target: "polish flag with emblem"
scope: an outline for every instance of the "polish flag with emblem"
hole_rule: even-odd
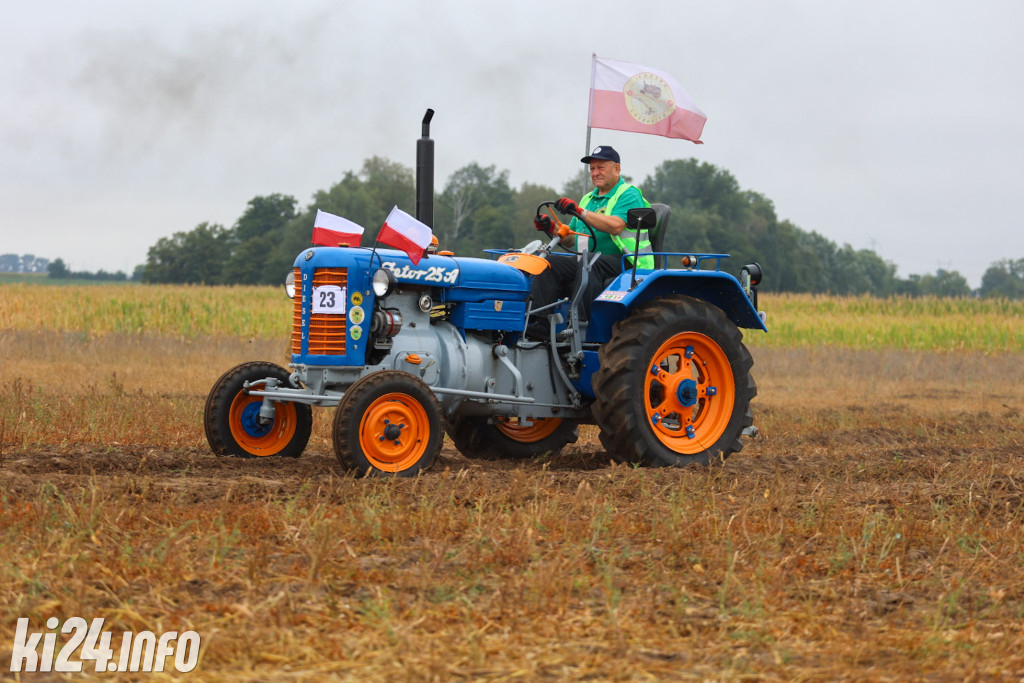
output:
[[[403,251],[407,254],[414,265],[418,264],[426,249],[431,244],[432,232],[430,227],[395,206],[390,213],[380,231],[377,238],[379,242],[394,247]]]
[[[597,58],[595,54],[592,59],[592,74],[588,125],[592,127],[657,135],[688,140],[699,144],[706,117],[687,92],[671,75],[654,68],[619,61]]]
[[[345,218],[321,211],[318,208],[313,231],[312,244],[318,246],[338,246],[342,245],[359,246],[364,231],[363,227]]]

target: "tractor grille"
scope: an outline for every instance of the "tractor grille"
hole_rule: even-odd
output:
[[[347,315],[329,314],[311,314],[309,319],[308,344],[307,353],[313,355],[346,355],[346,331]],[[343,268],[319,268],[314,271],[313,286],[336,285],[343,288],[347,288],[347,270]]]

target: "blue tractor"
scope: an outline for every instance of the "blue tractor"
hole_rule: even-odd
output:
[[[305,448],[312,430],[312,407],[333,408],[333,448],[343,468],[365,475],[415,476],[436,461],[445,433],[466,457],[524,458],[556,453],[578,439],[579,424],[596,424],[611,459],[653,467],[717,463],[743,447],[742,437],[756,435],[751,405],[757,389],[751,374],[753,359],[743,343],[740,328],[767,331],[756,301],[762,271],[756,263],[743,267],[739,280],[720,269],[724,255],[660,252],[669,219],[669,207],[657,204],[630,212],[631,228],[648,228],[657,258],[654,270],[631,268],[612,280],[592,304],[588,322],[579,320],[580,297],[576,294],[540,310],[531,308],[530,281],[549,258],[580,258],[587,274],[586,239],[579,254],[553,253],[566,228],[554,217],[561,234],[488,259],[429,252],[416,264],[402,251],[344,247],[311,247],[298,255],[288,279],[294,306],[289,369],[267,362],[246,362],[226,372],[211,389],[204,411],[205,434],[215,455],[297,457]],[[417,151],[417,218],[432,223],[433,150],[427,110]],[[524,330],[538,316],[551,330],[546,340],[529,339]]]

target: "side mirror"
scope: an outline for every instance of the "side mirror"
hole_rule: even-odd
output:
[[[740,272],[740,280],[741,286],[756,309],[758,305],[757,288],[760,285],[763,275],[762,269],[758,263],[754,262],[743,266]]]
[[[657,217],[654,209],[647,207],[639,207],[631,209],[627,212],[627,225],[632,230],[653,230],[657,223]]]
[[[758,263],[754,262],[743,266],[741,269],[741,279],[745,279],[750,287],[756,288],[761,282],[763,275],[762,269]]]

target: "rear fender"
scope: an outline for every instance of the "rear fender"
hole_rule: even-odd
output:
[[[593,303],[587,333],[587,342],[607,342],[610,338],[613,324],[629,315],[631,310],[653,299],[675,295],[684,295],[709,302],[722,310],[731,321],[741,328],[755,329],[767,332],[767,328],[736,278],[722,271],[674,270],[637,271],[637,286],[631,290],[632,270],[627,270],[610,283]]]

